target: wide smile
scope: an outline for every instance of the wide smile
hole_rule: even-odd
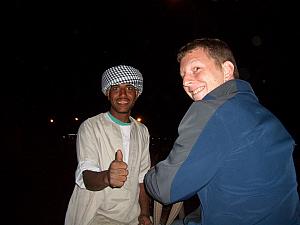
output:
[[[193,96],[197,94],[203,90],[204,90],[205,86],[202,86],[192,91],[191,92]]]
[[[121,99],[117,101],[117,104],[124,105],[128,104],[129,102],[129,100],[127,99]]]

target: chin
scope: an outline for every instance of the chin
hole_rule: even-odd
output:
[[[122,111],[118,111],[118,113],[123,114],[127,114],[131,111],[127,110],[120,110]]]
[[[195,101],[200,101],[204,98],[201,96],[196,96],[193,98],[191,98]]]

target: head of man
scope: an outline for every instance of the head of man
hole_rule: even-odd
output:
[[[110,68],[105,71],[102,76],[102,92],[107,96],[109,101],[110,101],[111,105],[110,111],[112,115],[119,119],[121,115],[129,116],[137,98],[142,93],[143,89],[143,79],[142,75],[140,71],[130,66],[124,65],[119,65]]]
[[[180,74],[183,80],[183,87],[187,94],[195,101],[201,100],[210,92],[225,82],[239,77],[239,75],[234,56],[228,45],[224,42],[218,39],[203,38],[201,39],[196,39],[182,47],[177,55],[177,60],[180,64]]]

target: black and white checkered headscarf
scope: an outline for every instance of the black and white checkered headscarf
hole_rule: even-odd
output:
[[[102,92],[106,95],[107,90],[113,85],[124,84],[130,84],[134,86],[138,91],[139,96],[142,93],[143,89],[143,79],[142,75],[139,70],[136,69],[130,66],[123,65],[119,65],[119,66],[112,67],[106,70],[102,75]]]

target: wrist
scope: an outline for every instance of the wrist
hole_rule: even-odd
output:
[[[106,186],[110,186],[110,184],[108,176],[108,171],[105,171],[104,178],[104,183]]]
[[[148,213],[142,213],[138,216],[141,217],[150,217],[150,214]]]

